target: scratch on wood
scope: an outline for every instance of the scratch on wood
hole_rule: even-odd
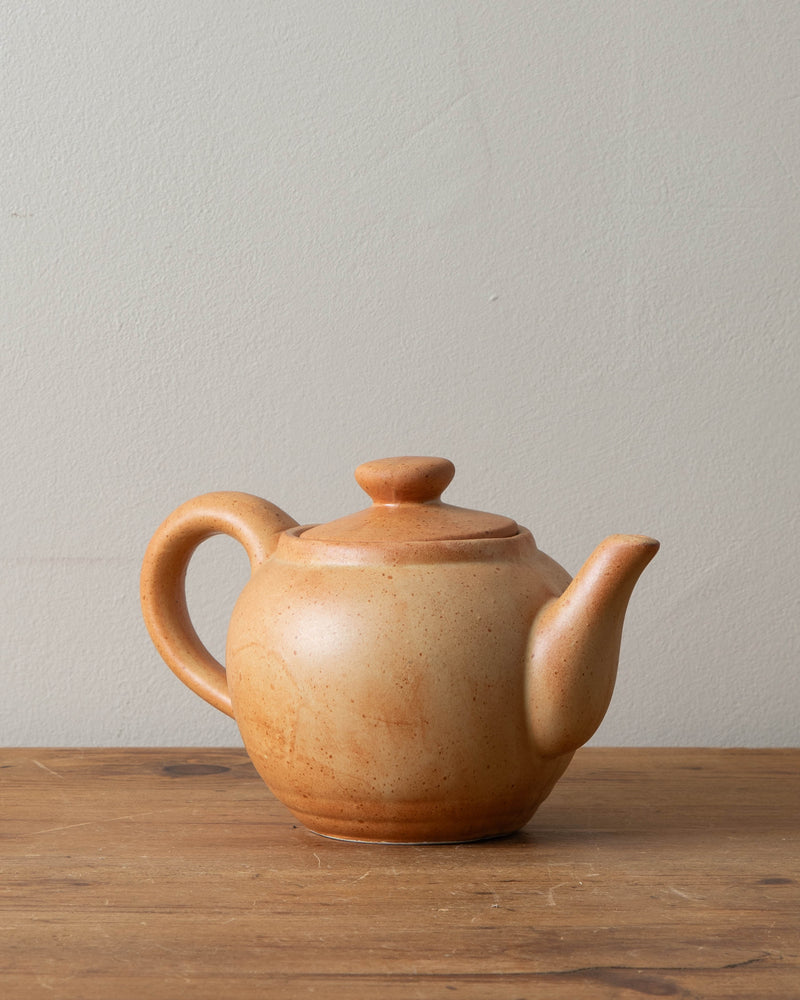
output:
[[[536,895],[540,895],[545,897],[545,905],[549,907],[554,907],[557,905],[554,894],[556,889],[566,886],[571,886],[575,884],[572,882],[567,881],[565,882],[560,882],[551,886],[546,892],[542,890],[531,890],[532,893]]]
[[[89,825],[96,825],[106,823],[136,819],[155,814],[156,810],[150,810],[150,811],[114,817],[103,817],[88,821],[81,822],[32,832],[31,836],[63,831],[77,828]]]
[[[700,900],[704,898],[704,897],[682,891],[674,887],[669,887],[668,890],[662,890],[673,894],[681,898],[691,901]]]
[[[494,903],[490,904],[490,908],[500,908],[500,897],[494,887],[488,883],[484,883],[485,887],[492,895],[494,899]]]
[[[727,964],[721,967],[723,969],[733,969],[761,962],[766,958],[770,958],[770,952],[763,952],[762,953],[749,959]]]
[[[39,761],[35,759],[31,758],[32,762],[38,767],[47,772],[62,779],[63,781],[63,776],[59,773],[48,767]]]

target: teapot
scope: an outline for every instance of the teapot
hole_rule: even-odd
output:
[[[531,532],[507,517],[453,506],[440,500],[456,469],[447,459],[409,456],[366,462],[356,469],[356,480],[373,501],[370,507],[325,524],[302,526],[274,504],[243,492],[211,492],[180,505],[158,528],[147,549],[140,579],[144,620],[160,656],[191,690],[236,721],[253,765],[276,797],[311,831],[336,839],[391,843],[458,843],[512,834],[526,824],[568,766],[574,752],[592,736],[606,712],[615,684],[624,614],[635,583],[660,544],[644,535],[612,535],[600,544],[574,579],[557,563],[538,549]],[[188,617],[184,578],[192,554],[202,541],[218,532],[234,537],[247,551],[252,573],[231,613],[224,668],[204,647]]]

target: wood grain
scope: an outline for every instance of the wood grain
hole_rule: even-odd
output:
[[[0,996],[6,999],[142,1000],[289,997],[360,998],[555,998],[799,998],[800,987],[800,750],[584,749],[529,826],[515,837],[479,844],[433,848],[346,844],[307,833],[263,786],[242,750],[116,749],[112,750],[17,749],[0,751]]]

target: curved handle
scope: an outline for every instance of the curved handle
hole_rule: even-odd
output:
[[[204,647],[190,620],[185,593],[185,575],[191,556],[200,543],[215,534],[227,534],[241,543],[247,552],[252,573],[269,557],[277,544],[279,532],[297,524],[291,517],[271,503],[249,494],[234,492],[217,492],[200,496],[181,505],[160,525],[150,542],[143,563],[140,582],[141,605],[144,619],[152,640],[165,662],[186,685],[210,704],[232,717],[233,713],[225,669]]]

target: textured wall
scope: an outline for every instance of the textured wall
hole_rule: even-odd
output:
[[[573,573],[603,535],[617,530],[655,534],[664,546],[633,595],[616,697],[596,743],[789,745],[798,741],[798,502],[800,162],[800,7],[794,0],[695,2],[302,2],[181,0],[90,3],[1,3],[4,45],[2,196],[2,492],[0,640],[0,742],[15,744],[231,744],[236,727],[183,688],[156,656],[141,622],[138,603],[139,562],[153,528],[181,501],[212,488],[265,494],[302,522],[326,520],[363,505],[351,471],[361,460],[402,453],[445,454],[459,470],[447,500],[512,515]],[[221,656],[226,618],[247,571],[235,542],[214,539],[199,552],[189,574],[191,606],[208,645]]]

